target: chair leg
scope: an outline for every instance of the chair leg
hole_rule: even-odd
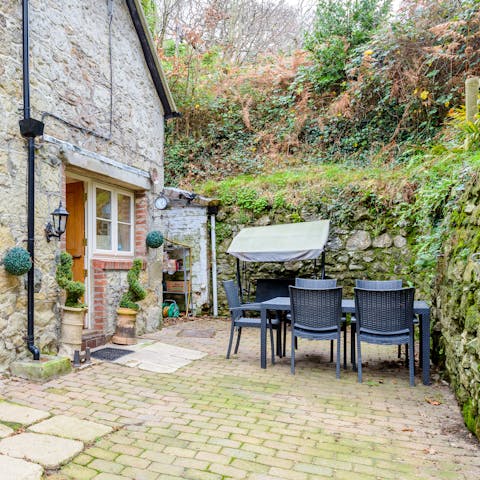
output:
[[[401,345],[398,345],[397,358],[400,359],[401,357]]]
[[[356,349],[355,345],[356,339],[356,325],[355,323],[351,323],[351,363],[354,371],[356,368],[356,357],[355,359],[356,353],[355,354]]]
[[[295,356],[296,342],[296,338],[294,334],[293,324],[291,327],[291,373],[294,374],[295,374]]]
[[[415,374],[414,369],[414,354],[413,352],[414,346],[413,344],[414,340],[412,337],[408,345],[410,353],[409,362],[409,374],[410,386],[415,386],[414,375]]]
[[[236,344],[234,351],[234,354],[237,354],[241,337],[242,327],[238,327],[237,339]]]
[[[286,346],[287,328],[287,323],[285,320],[283,323],[283,356],[286,356]]]
[[[227,351],[226,359],[229,359],[233,340],[235,326],[234,328],[234,323],[232,320],[231,324],[231,328],[229,342],[228,346]]]
[[[333,361],[333,352],[334,342],[332,339],[330,342],[330,363],[334,362]]]
[[[273,331],[271,323],[269,326],[270,334],[271,348],[272,364],[276,363],[275,362],[275,351],[274,346]]]
[[[343,323],[344,333],[343,351],[344,361],[344,368],[346,371],[347,367],[347,350],[346,346],[347,342],[347,325],[346,320],[344,324]]]
[[[362,366],[361,347],[361,342],[359,336],[358,334],[356,339],[357,345],[357,362],[358,382],[362,384]]]
[[[340,350],[341,336],[341,332],[340,328],[339,328],[337,336],[337,352],[336,371],[336,378],[339,379],[340,377]]]

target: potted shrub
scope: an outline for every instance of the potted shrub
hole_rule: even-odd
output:
[[[81,350],[82,336],[86,306],[80,301],[85,291],[85,287],[84,283],[73,280],[73,271],[72,273],[73,260],[72,256],[66,252],[62,252],[60,256],[60,260],[56,270],[56,279],[58,284],[66,293],[65,305],[63,306],[61,343],[59,353],[61,355],[65,355],[73,358],[75,350]]]
[[[136,317],[140,307],[137,302],[143,300],[146,296],[146,291],[139,282],[139,277],[143,263],[141,259],[135,259],[132,266],[127,275],[128,289],[121,298],[119,306],[117,310],[117,322],[115,335],[112,338],[112,342],[117,344],[130,345],[136,343],[135,333],[136,321]]]

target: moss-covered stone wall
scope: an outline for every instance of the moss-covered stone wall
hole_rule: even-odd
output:
[[[438,273],[436,279],[436,291],[434,307],[434,342],[433,349],[440,362],[443,363],[451,385],[459,401],[467,427],[480,438],[480,255],[475,254],[480,251],[480,186],[477,172],[466,186],[463,194],[453,210],[446,219],[447,234],[444,243],[443,253],[438,266]]]

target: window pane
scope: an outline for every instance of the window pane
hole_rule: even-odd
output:
[[[131,245],[130,241],[131,237],[131,226],[126,224],[118,224],[118,251],[131,251]]]
[[[111,205],[111,192],[97,187],[96,192],[96,217],[106,219],[111,219],[111,214],[112,210]]]
[[[117,197],[118,197],[118,222],[131,223],[131,197],[119,193]]]
[[[111,250],[112,248],[111,222],[101,220],[97,220],[96,225],[96,248],[103,250]]]

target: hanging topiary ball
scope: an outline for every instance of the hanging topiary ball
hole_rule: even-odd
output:
[[[146,245],[151,248],[156,248],[160,247],[163,243],[164,242],[164,238],[161,232],[157,231],[152,231],[147,234],[146,239]]]
[[[30,255],[28,251],[21,247],[14,247],[9,249],[5,255],[3,262],[5,270],[9,273],[13,275],[19,276],[24,274],[28,272],[32,266],[32,263]]]

